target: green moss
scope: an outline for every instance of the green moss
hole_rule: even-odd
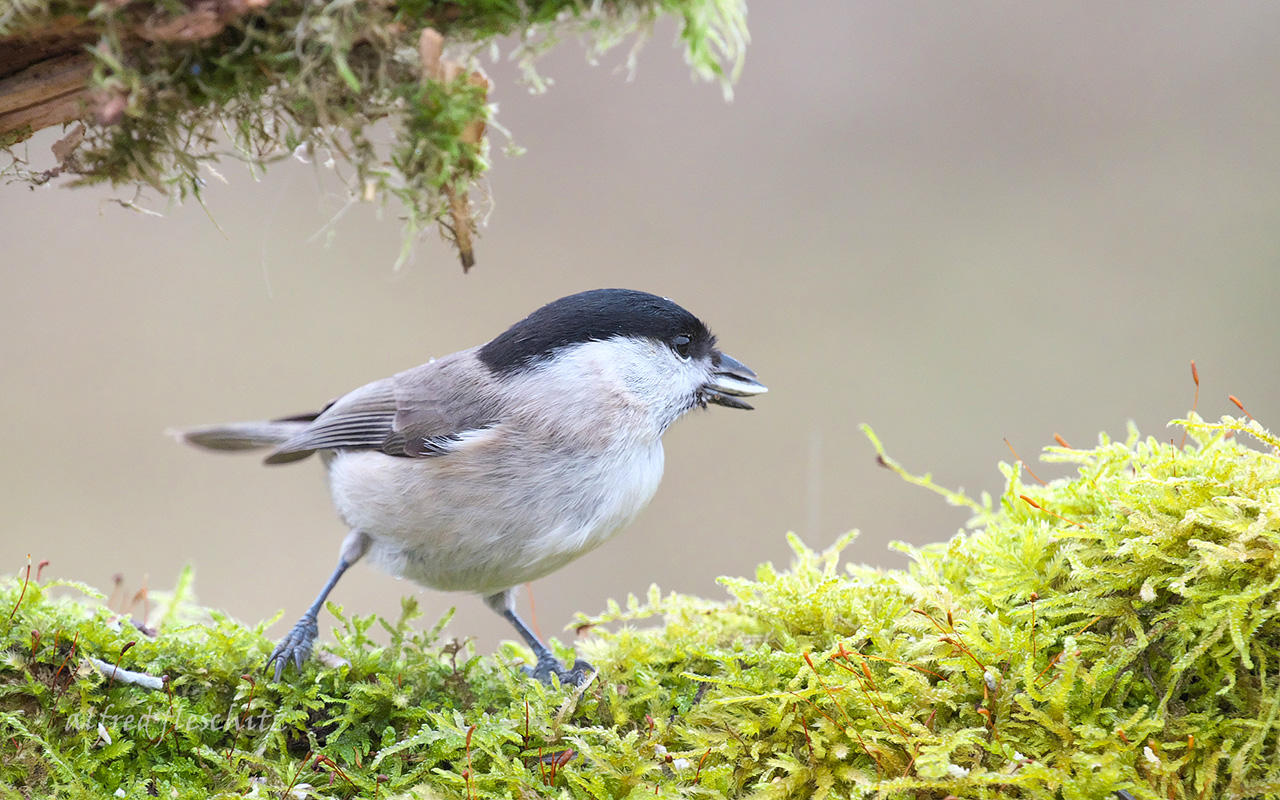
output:
[[[35,132],[30,125],[26,125],[11,132],[0,135],[0,149],[9,148],[33,136]]]
[[[1253,422],[1190,419],[1187,448],[1130,435],[1089,450],[1048,448],[1044,459],[1077,465],[1078,475],[1045,485],[1025,484],[1019,467],[1001,465],[1009,484],[1001,497],[975,501],[911,478],[976,511],[971,530],[910,553],[914,565],[901,571],[838,564],[845,540],[819,554],[792,538],[795,560],[786,571],[763,565],[753,579],[726,579],[727,603],[652,592],[582,624],[598,628],[578,646],[603,671],[581,691],[549,690],[525,680],[511,664],[527,655],[510,644],[497,659],[484,658],[415,626],[412,598],[397,623],[342,615],[331,651],[351,664],[334,668],[311,664],[289,683],[270,684],[260,670],[271,645],[261,631],[188,605],[184,580],[149,638],[97,601],[69,595],[68,584],[9,581],[0,592],[0,796],[282,796],[306,784],[316,796],[515,797],[669,797],[1102,798],[1121,788],[1140,798],[1260,798],[1280,795],[1280,442]],[[86,664],[86,656],[169,679],[165,692],[114,681]],[[387,647],[370,641],[374,626],[386,628]],[[1239,442],[1246,433],[1263,443],[1260,451]]]
[[[533,60],[565,35],[582,34],[598,54],[668,14],[681,20],[680,37],[694,73],[728,84],[740,66],[745,38],[745,8],[740,0],[625,0],[601,4],[578,0],[397,0],[388,3],[371,0],[276,0],[194,40],[183,41],[167,29],[188,10],[184,4],[155,2],[103,3],[86,0],[26,0],[0,13],[0,37],[43,28],[59,17],[78,19],[78,28],[100,38],[91,49],[95,66],[91,83],[94,106],[102,120],[91,123],[77,154],[62,165],[82,183],[144,186],[178,198],[199,194],[207,176],[201,167],[231,153],[258,169],[295,153],[338,157],[351,167],[343,174],[353,199],[397,200],[404,212],[407,238],[435,220],[449,233],[461,221],[451,213],[449,196],[464,196],[488,168],[487,143],[461,136],[468,123],[494,115],[485,92],[464,80],[426,79],[418,48],[421,31],[428,26],[442,33],[451,50],[445,56],[464,65],[463,76],[478,68],[476,55],[503,37],[515,37],[514,52],[538,87]],[[33,182],[47,181],[49,174],[29,171],[17,157],[3,173]],[[369,129],[381,121],[389,122],[389,133]],[[19,139],[9,136],[0,149]]]

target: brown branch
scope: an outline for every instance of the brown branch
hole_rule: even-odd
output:
[[[0,36],[0,78],[5,78],[34,64],[62,55],[78,52],[88,43],[96,39],[98,35],[97,31],[89,29],[84,21],[73,17],[60,17],[44,24],[15,33]]]
[[[102,33],[100,21],[64,16],[0,37],[0,141],[11,143],[23,140],[41,129],[84,118],[91,111],[98,111],[99,121],[109,122],[112,116],[92,107],[87,87],[92,70],[92,58],[85,50],[87,45],[99,39]],[[212,38],[240,17],[269,5],[273,0],[187,0],[187,11],[176,16],[161,16],[151,4],[139,3],[126,28],[126,37],[135,41],[191,42]]]
[[[83,48],[98,37],[98,33],[88,28],[83,20],[72,17],[60,17],[33,28],[0,37],[0,140],[21,141],[40,129],[70,122],[84,114],[87,82],[92,70],[91,59]]]
[[[24,130],[33,133],[41,129],[70,122],[81,117],[87,108],[87,83],[92,71],[92,61],[86,53],[70,53],[37,62],[0,81],[0,136]]]
[[[110,13],[101,18],[67,15],[27,24],[25,28],[14,27],[0,37],[0,144],[12,144],[30,137],[40,129],[66,123],[94,114],[102,125],[119,120],[123,107],[117,96],[89,97],[87,86],[93,62],[85,47],[101,39],[109,17],[125,41],[126,48],[154,43],[195,42],[212,39],[242,17],[269,7],[277,0],[182,0],[182,13],[172,14],[172,4],[162,4],[154,0],[107,0]],[[460,8],[448,3],[423,21],[440,27],[461,17]]]

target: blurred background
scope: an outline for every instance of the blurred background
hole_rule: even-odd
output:
[[[241,165],[225,163],[199,203],[169,209],[162,198],[142,198],[162,219],[108,202],[133,193],[0,185],[0,573],[49,558],[48,574],[108,588],[118,571],[130,587],[171,588],[184,564],[195,565],[197,598],[250,622],[286,612],[269,633],[280,636],[311,601],[335,562],[342,535],[316,462],[266,469],[254,458],[200,454],[164,437],[166,427],[307,412],[355,386],[488,339],[544,302],[587,288],[624,285],[669,296],[709,322],[726,351],[753,367],[771,390],[750,414],[719,408],[685,418],[666,435],[667,476],[650,508],[618,538],[531,588],[544,635],[649,585],[722,598],[717,575],[750,575],[761,561],[788,562],[787,530],[822,548],[848,529],[862,530],[848,558],[894,568],[905,563],[886,543],[943,541],[965,523],[966,513],[880,469],[858,424],[870,423],[896,459],[952,488],[999,492],[1006,437],[1030,462],[1055,433],[1086,447],[1103,431],[1122,438],[1129,419],[1156,438],[1180,436],[1164,426],[1192,405],[1191,359],[1198,361],[1203,415],[1235,413],[1226,396],[1235,393],[1262,422],[1280,426],[1280,4],[1147,2],[753,2],[747,66],[730,104],[716,86],[691,81],[669,24],[660,24],[628,83],[624,47],[595,67],[568,41],[540,62],[551,91],[530,96],[512,63],[487,63],[501,122],[528,153],[509,159],[495,137],[491,212],[469,276],[432,233],[419,242],[413,263],[394,271],[402,234],[394,211],[358,205],[317,237],[345,202],[324,167],[285,161],[256,182]],[[488,652],[510,629],[473,598],[418,590],[359,565],[331,597],[351,612],[397,614],[402,594],[418,591],[429,622],[457,603],[450,630]],[[56,131],[31,142],[31,158],[45,160]]]

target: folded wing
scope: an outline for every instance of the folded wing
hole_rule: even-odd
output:
[[[278,446],[266,460],[268,464],[285,463],[301,459],[321,449],[373,449],[395,456],[417,458],[441,456],[466,432],[490,427],[498,422],[497,399],[489,389],[488,371],[475,357],[473,351],[465,351],[363,386],[332,402],[305,427]]]

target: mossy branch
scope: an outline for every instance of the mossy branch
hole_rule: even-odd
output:
[[[1280,789],[1280,463],[1271,433],[1232,417],[1209,425],[1194,416],[1182,422],[1192,443],[1184,448],[1131,433],[1121,442],[1103,436],[1095,449],[1048,448],[1045,458],[1078,465],[1075,478],[1025,485],[1017,468],[1004,467],[1008,483],[994,510],[981,503],[975,529],[913,552],[914,564],[905,572],[839,563],[850,536],[821,553],[790,537],[795,559],[787,570],[765,564],[752,579],[725,579],[726,603],[652,591],[580,622],[578,648],[603,671],[580,692],[543,688],[511,666],[528,655],[509,644],[497,659],[478,657],[467,646],[439,641],[441,626],[419,632],[412,597],[396,623],[342,614],[325,664],[312,663],[287,683],[270,684],[260,669],[270,647],[261,625],[251,628],[188,603],[189,573],[157,612],[157,635],[142,631],[86,587],[42,581],[30,572],[0,587],[0,796],[261,797],[677,797],[1050,798],[1094,800],[1122,791],[1142,799],[1276,797]],[[111,680],[110,665],[164,679],[162,692]],[[380,623],[391,641],[375,645],[370,631]],[[1266,450],[1243,446],[1242,433],[1255,435]]]
[[[606,3],[578,0],[378,0],[14,0],[0,11],[0,144],[12,157],[0,175],[37,184],[66,174],[75,185],[93,183],[145,187],[178,199],[201,193],[203,166],[231,153],[260,169],[284,157],[335,156],[350,168],[343,173],[353,201],[397,200],[405,215],[406,249],[420,229],[437,221],[469,267],[474,219],[472,193],[490,163],[483,125],[492,118],[489,89],[474,55],[501,37],[518,37],[514,54],[533,80],[533,59],[565,35],[583,34],[597,53],[633,34],[643,35],[662,14],[678,17],[688,60],[696,73],[728,85],[740,67],[746,35],[743,0],[618,0]],[[55,150],[57,166],[36,171],[11,149],[40,128],[80,122]],[[378,143],[369,128],[384,120],[390,123],[390,140]],[[449,46],[423,49],[424,37],[438,37]]]

